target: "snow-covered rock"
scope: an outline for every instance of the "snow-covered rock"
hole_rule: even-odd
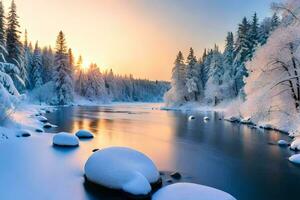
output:
[[[36,128],[35,131],[39,133],[43,133],[45,131],[41,128]]]
[[[111,147],[96,151],[88,160],[85,165],[85,174],[88,180],[92,182],[111,189],[123,190],[123,191],[133,195],[148,195],[151,191],[151,186],[150,184],[158,182],[160,178],[159,173],[156,167],[152,161],[147,156],[142,153],[132,149],[124,147]]]
[[[290,148],[293,150],[300,150],[300,137],[296,137],[291,144]]]
[[[206,116],[206,117],[203,118],[204,121],[208,121],[210,118]]]
[[[53,138],[53,145],[69,147],[72,147],[79,146],[79,141],[77,137],[69,133],[63,132],[56,134]]]
[[[37,119],[42,122],[48,122],[48,119],[45,117],[40,115],[36,117],[38,118]]]
[[[90,131],[84,130],[80,130],[76,132],[75,135],[79,138],[93,138],[94,136]]]
[[[152,200],[236,200],[234,197],[227,193],[217,189],[201,185],[190,183],[177,183],[165,187],[161,189],[154,194],[152,198]]]
[[[291,155],[293,156],[289,157],[289,161],[295,163],[296,164],[300,164],[300,154],[295,154],[297,155]]]
[[[276,143],[278,143],[278,145],[283,146],[287,146],[290,144],[285,140],[280,140]]]
[[[260,128],[268,130],[274,130],[275,128],[273,125],[269,124],[263,124],[259,125]]]
[[[230,122],[236,123],[241,121],[241,119],[237,117],[231,116],[233,117],[231,117],[224,119]]]
[[[188,119],[190,120],[194,120],[195,118],[195,116],[191,115],[191,117],[190,115]]]
[[[252,120],[251,122],[251,117],[246,117],[242,119],[239,121],[243,124],[253,124]]]
[[[290,131],[288,132],[289,136],[289,137],[293,138],[296,137],[300,137],[300,132],[298,131]]]
[[[57,126],[50,123],[46,123],[43,125],[43,128],[49,129],[47,128],[53,128],[57,127]]]

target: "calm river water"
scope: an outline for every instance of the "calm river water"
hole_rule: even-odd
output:
[[[159,110],[159,104],[121,104],[112,106],[90,107],[83,106],[75,107],[67,107],[46,115],[50,122],[59,126],[49,131],[54,132],[63,131],[74,132],[80,129],[86,129],[92,131],[96,136],[93,140],[85,141],[85,145],[95,148],[102,148],[110,146],[126,146],[134,148],[147,154],[156,164],[160,171],[172,172],[177,171],[183,175],[182,181],[189,181],[214,187],[232,194],[239,200],[276,200],[295,199],[299,198],[300,176],[300,167],[289,162],[288,157],[294,153],[287,148],[283,148],[276,145],[270,145],[270,141],[275,143],[280,139],[290,140],[286,135],[272,131],[255,130],[244,125],[234,124],[222,120],[222,113],[210,112],[193,112],[165,111]],[[192,114],[196,116],[195,120],[189,122],[188,117]],[[95,195],[87,190],[88,195],[92,200]],[[207,116],[211,119],[205,123],[203,116]]]

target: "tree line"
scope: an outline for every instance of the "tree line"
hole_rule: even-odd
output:
[[[251,19],[244,17],[238,26],[235,34],[232,32],[228,32],[225,41],[225,47],[223,51],[216,45],[210,49],[205,49],[201,57],[197,58],[192,47],[190,49],[186,61],[181,51],[177,55],[172,72],[171,89],[166,93],[165,98],[168,105],[181,105],[188,102],[200,102],[212,105],[216,105],[222,102],[234,99],[238,97],[245,98],[244,87],[245,85],[244,78],[248,76],[249,72],[246,68],[246,63],[252,60],[257,48],[264,45],[273,31],[280,25],[280,19],[276,13],[271,17],[267,17],[260,22],[255,12]]]
[[[53,50],[51,46],[41,47],[37,41],[34,46],[29,40],[27,31],[25,29],[24,41],[21,41],[21,34],[16,2],[13,0],[6,15],[2,1],[0,1],[0,83],[0,87],[3,88],[12,95],[21,94],[27,94],[30,96],[35,97],[40,101],[44,101],[56,105],[64,105],[72,103],[77,96],[93,101],[95,100],[108,101],[161,101],[164,93],[168,90],[169,86],[168,82],[156,81],[152,81],[144,79],[136,79],[131,75],[127,76],[117,75],[111,70],[104,72],[100,72],[100,67],[93,63],[85,70],[82,65],[82,59],[81,55],[76,62],[72,50],[67,45],[65,34],[60,30],[56,40],[56,44]]]

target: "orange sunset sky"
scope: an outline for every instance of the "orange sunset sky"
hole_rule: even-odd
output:
[[[66,35],[68,44],[73,50],[76,55],[82,54],[85,66],[90,62],[95,62],[105,69],[112,68],[115,72],[123,74],[132,74],[136,77],[163,80],[170,80],[172,65],[178,51],[182,49],[186,56],[189,47],[193,46],[198,56],[202,54],[203,48],[212,46],[216,43],[223,47],[226,31],[235,31],[237,25],[241,20],[243,16],[251,16],[256,10],[260,18],[270,15],[269,6],[271,0],[253,0],[249,1],[241,0],[15,0],[21,25],[21,31],[28,30],[29,38],[32,42],[38,40],[41,45],[53,45],[59,30],[63,30]],[[9,8],[10,0],[4,0],[5,10]]]

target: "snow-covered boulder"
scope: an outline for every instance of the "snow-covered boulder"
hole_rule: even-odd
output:
[[[53,138],[53,145],[69,147],[74,147],[79,146],[79,141],[77,137],[69,133],[63,132],[56,134]]]
[[[49,121],[48,120],[46,117],[40,115],[36,117],[38,118],[37,119],[40,121],[45,123]]]
[[[191,115],[191,117],[190,115],[188,119],[190,120],[194,120],[195,118],[195,116]]]
[[[99,185],[109,188],[123,191],[132,195],[139,196],[148,195],[151,191],[151,184],[158,182],[160,179],[159,173],[156,167],[152,161],[147,156],[142,153],[132,149],[124,147],[112,147],[99,150],[92,154],[86,163],[84,168],[86,177],[88,180]]]
[[[292,143],[291,144],[290,148],[293,150],[300,150],[300,137],[296,137]]]
[[[280,140],[277,142],[279,146],[287,146],[290,144],[285,140]]]
[[[84,130],[80,130],[76,132],[75,135],[79,138],[93,138],[94,136],[90,131]]]
[[[206,121],[210,120],[210,118],[206,116],[206,117],[203,118],[204,121]]]
[[[300,154],[295,154],[297,155],[291,155],[293,156],[289,157],[289,161],[295,163],[296,164],[300,164]]]
[[[201,185],[190,183],[178,183],[170,185],[169,185],[163,188],[158,191],[153,195],[152,200],[236,200],[234,197],[227,193],[217,189]]]

